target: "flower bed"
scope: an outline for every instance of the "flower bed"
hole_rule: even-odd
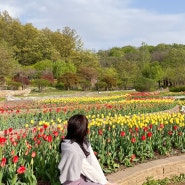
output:
[[[99,101],[95,102],[93,98],[90,99],[93,101],[86,101],[90,98],[85,99],[85,98],[77,100],[74,103],[74,98],[68,102],[70,103],[64,102],[59,99],[56,100],[57,104],[53,104],[54,100],[52,102],[48,100],[41,103],[33,103],[30,105],[30,109],[25,109],[24,105],[18,108],[19,107],[7,107],[9,108],[1,107],[0,110],[0,122],[1,120],[0,131],[11,127],[15,129],[24,128],[26,123],[26,127],[32,127],[36,125],[42,121],[48,121],[53,120],[53,122],[59,123],[67,119],[74,114],[81,113],[87,115],[93,115],[102,114],[106,115],[110,114],[113,116],[116,114],[126,115],[139,114],[149,113],[162,111],[170,109],[176,106],[176,102],[172,99],[159,99],[137,100],[128,100],[120,99],[104,103]],[[32,106],[35,105],[35,107]],[[106,99],[108,98],[103,98]]]
[[[71,104],[59,104],[55,107],[50,108],[46,107],[38,106],[34,108],[25,113],[20,109],[19,111],[12,109],[14,111],[7,110],[1,113],[1,123],[2,133],[0,137],[0,182],[8,184],[36,184],[39,182],[49,182],[56,185],[59,184],[58,179],[58,171],[57,167],[60,157],[58,149],[60,140],[65,136],[67,119],[72,115],[76,113],[84,113],[88,118],[90,122],[89,127],[89,139],[98,158],[103,168],[106,173],[114,172],[118,168],[123,165],[127,167],[131,166],[136,163],[149,159],[155,158],[156,155],[171,155],[177,151],[184,152],[185,146],[185,119],[184,114],[176,113],[165,113],[147,114],[149,113],[162,110],[169,108],[174,107],[175,103],[172,99],[148,100],[119,100],[115,99],[108,102],[81,101],[81,104],[69,102]],[[49,105],[45,101],[44,105]],[[54,104],[50,102],[49,106]],[[20,130],[13,130],[18,128]]]

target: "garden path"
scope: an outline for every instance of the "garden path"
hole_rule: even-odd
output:
[[[185,174],[185,154],[181,154],[181,155],[169,157],[148,162],[139,164],[135,166],[118,171],[118,172],[107,175],[107,179],[111,182],[111,181],[116,183],[120,185],[141,185],[145,182],[148,177],[153,177],[153,179],[159,179],[170,178],[175,175],[179,176],[181,174]]]

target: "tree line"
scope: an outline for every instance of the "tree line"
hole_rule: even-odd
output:
[[[142,42],[140,47],[128,46],[120,47],[116,47],[106,50],[100,50],[97,52],[84,49],[82,40],[75,30],[67,27],[53,31],[46,27],[41,30],[34,27],[31,23],[23,24],[17,19],[11,17],[6,10],[0,14],[0,71],[0,83],[1,89],[5,88],[8,89],[25,88],[29,86],[37,86],[40,92],[44,87],[51,86],[59,89],[100,90],[109,90],[134,88],[140,91],[151,91],[160,88],[185,86],[185,45],[181,44],[167,44],[161,43],[156,46],[150,46]]]

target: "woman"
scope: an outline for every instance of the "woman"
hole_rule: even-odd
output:
[[[73,116],[68,120],[67,130],[67,134],[65,138],[61,141],[60,146],[61,156],[61,160],[58,166],[58,167],[60,171],[60,178],[59,176],[60,182],[64,185],[93,185],[100,184],[104,185],[113,184],[108,182],[92,149],[90,144],[87,140],[88,126],[88,120],[84,115],[78,114]]]

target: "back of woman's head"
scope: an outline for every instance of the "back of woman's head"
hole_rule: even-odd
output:
[[[67,130],[67,134],[65,138],[68,139],[69,139],[76,142],[80,144],[80,145],[84,143],[88,132],[88,120],[84,115],[80,114],[75,114],[77,115],[73,115],[68,121]]]

